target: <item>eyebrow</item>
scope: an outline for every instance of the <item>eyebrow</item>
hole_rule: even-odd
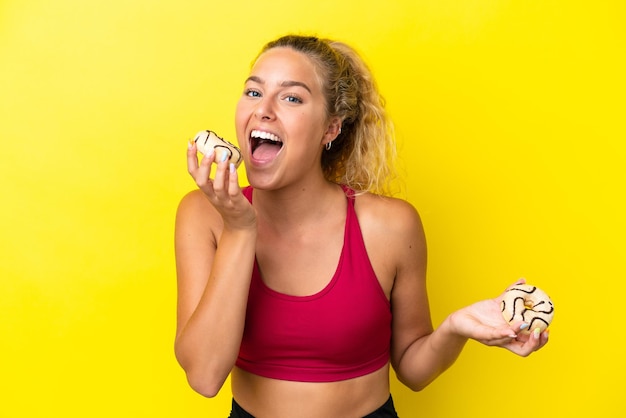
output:
[[[280,83],[280,86],[285,87],[290,87],[297,86],[301,87],[305,89],[310,93],[312,93],[311,89],[308,86],[308,85],[302,82],[298,81],[291,80],[287,80]],[[246,79],[246,82],[250,81],[255,82],[260,84],[264,84],[264,82],[260,77],[256,76],[251,76]]]

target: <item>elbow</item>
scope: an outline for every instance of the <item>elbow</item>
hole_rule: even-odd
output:
[[[194,380],[188,378],[188,382],[190,386],[194,391],[207,398],[211,398],[215,397],[220,392],[221,386],[216,385],[205,382],[194,381]]]
[[[408,379],[404,379],[398,376],[398,380],[405,386],[409,389],[414,392],[419,392],[426,388],[430,383],[430,381],[419,381],[415,380],[415,381]]]
[[[184,356],[181,356],[179,352],[176,352],[176,356],[179,364],[185,373],[188,384],[194,391],[205,397],[210,398],[217,396],[228,376],[228,373],[224,376],[217,371],[207,369],[207,365],[202,366],[198,364],[195,364],[188,359],[185,361]]]
[[[434,381],[438,374],[424,373],[423,371],[415,370],[412,368],[409,370],[404,370],[398,367],[394,367],[398,381],[413,392],[419,392],[423,390],[433,381]]]
[[[409,388],[411,391],[415,392],[419,392],[423,390],[427,385],[411,385],[405,384],[405,386]]]
[[[187,381],[189,385],[194,391],[207,398],[212,398],[217,396],[222,387],[224,383],[225,379],[216,379],[209,377],[202,373],[194,373],[190,371],[186,372]]]

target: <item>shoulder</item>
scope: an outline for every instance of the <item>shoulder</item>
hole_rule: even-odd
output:
[[[179,203],[177,211],[178,215],[205,215],[211,212],[216,212],[212,205],[201,190],[197,189],[189,192],[183,196]]]
[[[361,225],[366,228],[382,229],[387,234],[394,234],[398,236],[406,235],[404,233],[422,233],[422,223],[418,212],[412,204],[405,200],[397,198],[382,196],[369,193],[364,193],[356,197],[355,209]]]
[[[183,196],[178,205],[176,216],[176,228],[177,234],[189,235],[192,231],[202,234],[211,233],[209,234],[215,236],[217,231],[222,228],[222,218],[201,190],[196,189]]]
[[[384,263],[392,263],[394,272],[406,268],[408,264],[415,264],[417,268],[425,261],[426,241],[420,215],[413,205],[406,201],[401,199],[370,194],[357,195],[355,207],[364,239],[372,257],[374,253],[383,254],[385,258]]]
[[[371,194],[361,194],[356,197],[355,209],[368,255],[373,268],[388,298],[392,297],[392,289],[406,288],[405,282],[414,287],[421,280],[426,263],[426,242],[420,217],[415,207],[405,200]]]

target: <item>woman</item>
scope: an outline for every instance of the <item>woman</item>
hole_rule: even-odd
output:
[[[212,153],[198,162],[195,145],[191,144],[187,154],[189,171],[199,187],[181,200],[176,221],[176,249],[178,288],[176,355],[193,389],[209,398],[216,395],[230,373],[234,405],[230,417],[397,417],[390,394],[389,369],[392,365],[399,380],[413,390],[421,390],[454,362],[469,338],[526,356],[547,343],[547,333],[516,334],[528,324],[508,324],[501,318],[499,299],[485,300],[451,314],[435,331],[431,324],[425,281],[426,247],[421,222],[415,209],[406,201],[382,196],[393,172],[389,169],[394,149],[392,130],[370,72],[356,53],[345,44],[311,37],[286,36],[268,44],[254,62],[236,111],[236,129],[250,186],[240,189],[234,166],[226,161],[227,155]]]

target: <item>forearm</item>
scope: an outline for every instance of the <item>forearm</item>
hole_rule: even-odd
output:
[[[451,325],[451,317],[447,317],[442,324],[431,333],[417,340],[407,348],[397,365],[396,370],[399,380],[414,391],[422,390],[453,364],[461,353],[468,339],[453,332]]]
[[[208,281],[197,307],[187,322],[182,328],[176,338],[175,349],[177,359],[187,374],[190,385],[196,390],[206,396],[212,396],[217,393],[230,372],[237,358],[243,332],[248,294],[255,253],[256,232],[251,230],[229,230],[225,229],[222,234],[214,256]]]

